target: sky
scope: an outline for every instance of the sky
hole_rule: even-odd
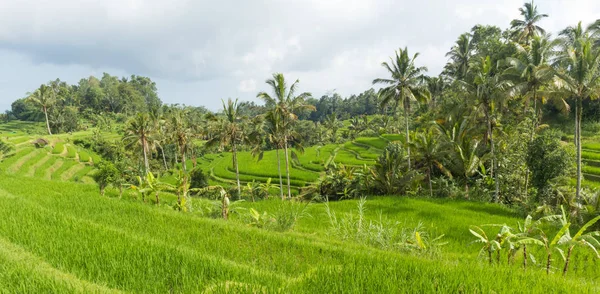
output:
[[[445,54],[461,33],[468,31],[476,24],[496,25],[503,29],[508,27],[511,20],[519,17],[518,8],[524,4],[524,0],[432,0],[416,1],[394,0],[292,0],[238,1],[170,0],[0,0],[0,111],[8,110],[15,99],[21,98],[41,84],[57,78],[72,83],[91,75],[100,77],[104,71],[117,76],[143,75],[152,78],[156,82],[162,102],[201,106],[214,110],[221,106],[220,100],[228,97],[257,102],[256,92],[270,90],[264,82],[275,72],[283,72],[289,81],[300,79],[300,91],[311,92],[316,98],[335,91],[344,97],[369,89],[374,78],[387,77],[386,71],[379,65],[401,47],[408,47],[409,53],[420,52],[417,63],[428,67],[430,75],[437,75],[446,62]],[[565,27],[581,21],[586,25],[600,17],[600,0],[537,0],[536,4],[540,12],[551,15],[540,23],[547,31],[555,34]]]

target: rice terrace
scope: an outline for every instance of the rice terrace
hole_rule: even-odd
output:
[[[584,10],[600,17],[600,5],[562,1],[522,3],[505,11],[513,17],[496,26],[504,11],[489,16],[491,24],[477,24],[488,3],[460,17],[444,10],[452,32],[466,20],[474,21],[454,35],[437,58],[419,42],[420,30],[399,29],[394,32],[406,36],[404,43],[394,43],[381,58],[376,47],[366,47],[367,31],[386,39],[385,16],[401,24],[408,10],[382,9],[386,1],[311,2],[258,4],[242,3],[228,11],[240,18],[234,28],[191,3],[142,1],[135,7],[125,3],[120,15],[99,3],[73,9],[90,16],[57,17],[63,13],[42,3],[37,9],[63,20],[55,28],[75,37],[86,29],[90,40],[111,33],[124,44],[106,43],[101,51],[63,38],[44,44],[55,32],[43,25],[49,19],[41,14],[27,16],[37,33],[18,32],[13,36],[0,30],[0,59],[10,68],[25,58],[2,57],[6,49],[31,57],[23,71],[36,71],[23,83],[7,77],[0,107],[7,108],[0,118],[0,293],[600,293],[600,19],[585,19]],[[26,33],[45,47],[42,54],[18,36]],[[319,51],[319,61],[308,61],[312,51],[343,50],[349,50],[337,57]],[[20,16],[21,4],[11,1],[2,9]],[[582,22],[565,23],[575,11],[582,14]],[[201,25],[184,11],[204,13]],[[296,19],[322,20],[317,29]],[[201,47],[188,60],[186,45]],[[212,30],[196,35],[194,29],[211,25]],[[185,104],[170,96],[194,96]],[[152,38],[146,38],[145,26],[156,28]],[[145,47],[128,56],[128,46]],[[244,54],[244,41],[257,47]],[[268,33],[267,48],[257,43]],[[85,18],[104,25],[88,27]],[[103,17],[91,12],[96,9],[107,9]],[[113,67],[116,75],[98,72]],[[416,11],[430,4],[413,4]],[[15,29],[21,20],[11,17]],[[240,82],[239,88],[223,81]],[[186,38],[207,38],[192,42]]]

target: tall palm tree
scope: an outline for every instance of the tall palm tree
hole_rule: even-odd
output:
[[[55,103],[56,99],[56,94],[52,88],[52,87],[42,84],[39,88],[30,95],[27,99],[29,101],[41,108],[45,116],[45,118],[48,134],[52,135],[49,122],[48,113],[48,109]]]
[[[193,132],[191,128],[183,110],[176,110],[169,116],[168,128],[167,128],[171,136],[177,147],[179,153],[181,157],[181,162],[184,171],[187,171],[186,159],[188,150],[189,150],[191,143],[191,139],[193,136]]]
[[[524,43],[528,46],[530,41],[533,37],[545,34],[545,30],[536,24],[549,15],[545,14],[541,14],[538,12],[537,7],[532,0],[530,3],[525,3],[523,7],[519,8],[520,13],[523,19],[515,19],[511,21],[511,28],[513,31],[512,36],[517,42]]]
[[[410,59],[407,48],[400,48],[396,53],[394,58],[390,58],[390,63],[384,61],[381,65],[388,71],[391,76],[390,78],[380,78],[373,80],[373,84],[380,84],[384,85],[379,94],[381,98],[381,105],[384,107],[391,102],[395,102],[396,109],[401,102],[404,110],[405,126],[406,131],[408,170],[411,166],[410,155],[409,121],[410,105],[411,101],[426,102],[430,97],[430,93],[423,81],[423,75],[427,68],[425,67],[416,67],[415,60],[419,54],[417,53]]]
[[[147,175],[149,171],[149,162],[148,158],[152,149],[155,145],[154,134],[155,136],[155,126],[148,113],[139,113],[128,122],[125,131],[125,135],[123,139],[126,145],[130,147],[138,146],[142,150],[144,165],[144,174]]]
[[[236,179],[238,194],[241,194],[241,186],[239,176],[239,170],[237,154],[237,150],[240,145],[248,142],[245,126],[247,119],[240,115],[240,110],[237,99],[234,101],[229,98],[226,104],[222,99],[222,102],[224,117],[220,120],[212,114],[207,117],[214,121],[218,121],[219,125],[219,132],[206,143],[207,146],[214,146],[218,144],[222,147],[225,146],[231,146],[232,158],[232,164],[236,174]]]
[[[338,142],[337,141],[337,133],[340,128],[344,126],[342,122],[338,118],[336,113],[334,112],[327,116],[323,122],[323,126],[331,132],[331,141],[334,143]]]
[[[548,35],[534,36],[530,47],[524,47],[519,44],[515,44],[518,53],[513,57],[508,57],[506,60],[508,67],[504,72],[504,76],[514,81],[514,90],[525,98],[525,107],[527,108],[530,100],[533,100],[534,106],[534,123],[533,128],[536,129],[539,119],[538,114],[537,103],[539,99],[538,94],[541,87],[550,84],[555,75],[554,70],[548,61],[554,56],[553,48],[557,45],[557,41],[552,41]]]
[[[581,191],[581,135],[582,103],[583,99],[597,99],[600,95],[600,49],[594,46],[596,40],[592,37],[596,32],[593,25],[584,30],[580,22],[576,27],[570,27],[564,30],[560,34],[560,40],[562,47],[562,52],[558,58],[556,64],[558,66],[557,75],[560,81],[560,86],[570,97],[574,98],[576,102],[575,120],[575,137],[577,164],[577,173],[576,196],[578,200],[581,200],[580,189]]]
[[[272,78],[265,81],[271,87],[273,96],[265,92],[259,92],[256,96],[264,101],[266,105],[277,119],[276,121],[279,125],[278,130],[282,140],[286,165],[288,197],[291,198],[290,176],[288,150],[288,144],[292,136],[294,123],[298,118],[297,114],[303,111],[314,111],[315,107],[304,101],[312,95],[306,92],[298,95],[295,94],[300,80],[296,80],[288,89],[283,73],[275,73]]]
[[[437,76],[439,77],[427,77],[426,80],[428,89],[431,95],[430,104],[431,109],[435,109],[436,105],[436,101],[441,97],[446,87],[446,82],[442,76]]]
[[[454,78],[460,80],[464,78],[467,74],[473,53],[474,47],[471,41],[472,36],[468,33],[463,33],[458,39],[455,44],[450,51],[446,53],[446,57],[451,58],[444,68],[445,73]]]
[[[487,127],[486,136],[486,143],[489,139],[490,153],[492,160],[492,167],[489,173],[494,177],[495,185],[495,191],[492,199],[493,203],[499,200],[499,180],[497,172],[497,161],[495,152],[494,133],[494,122],[496,119],[495,110],[502,104],[504,99],[510,94],[506,91],[512,87],[510,81],[502,79],[500,75],[496,73],[495,65],[493,65],[489,56],[470,67],[470,73],[473,79],[472,84],[468,85],[466,90],[471,92],[479,108],[483,113]]]
[[[284,200],[283,185],[280,156],[280,151],[283,147],[283,142],[281,128],[282,127],[278,117],[275,112],[271,111],[266,113],[264,119],[264,132],[266,135],[268,141],[275,146],[278,165],[278,171],[280,187],[280,196],[282,200]]]

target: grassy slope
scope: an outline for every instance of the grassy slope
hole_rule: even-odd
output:
[[[374,219],[380,210],[387,217],[412,226],[422,219],[425,226],[446,233],[449,243],[443,250],[444,256],[437,260],[375,250],[329,237],[322,204],[310,205],[311,218],[302,219],[293,233],[276,233],[247,227],[235,221],[211,220],[131,201],[100,197],[93,185],[47,181],[11,176],[0,177],[0,214],[5,216],[0,223],[0,245],[10,250],[0,250],[0,285],[9,292],[83,292],[88,288],[100,293],[115,290],[140,293],[195,292],[206,290],[220,292],[226,288],[233,292],[277,291],[314,293],[337,292],[493,292],[598,292],[598,269],[575,267],[567,280],[556,273],[548,277],[536,268],[524,273],[515,267],[490,267],[476,258],[478,247],[467,245],[472,240],[467,230],[468,225],[494,222],[515,224],[517,220],[509,209],[476,203],[433,201],[399,198],[375,198],[367,202],[367,216]],[[355,200],[333,203],[335,211],[348,213],[356,204]],[[274,200],[257,203],[245,203],[260,210],[273,210],[279,202]]]

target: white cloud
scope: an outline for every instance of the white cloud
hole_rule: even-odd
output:
[[[85,75],[111,69],[111,74],[123,75],[136,74],[149,76],[157,81],[163,101],[202,105],[215,109],[219,107],[219,97],[239,97],[247,100],[254,99],[256,91],[267,89],[262,82],[274,72],[289,74],[289,80],[300,78],[302,89],[318,96],[334,88],[345,96],[370,88],[372,79],[386,74],[380,63],[387,60],[397,48],[407,46],[410,52],[422,52],[417,62],[428,67],[432,74],[438,74],[446,60],[444,56],[458,36],[478,23],[508,27],[510,20],[519,16],[518,9],[525,0],[396,1],[392,0],[269,0],[259,3],[253,1],[163,0],[58,0],[50,1],[28,0],[0,0],[0,97],[0,110],[7,108],[12,101],[39,84],[58,77],[74,82]],[[587,24],[600,16],[600,2],[592,0],[554,0],[536,2],[541,12],[550,14],[550,18],[544,20],[541,25],[554,33],[568,25],[574,25],[581,19]]]
[[[255,92],[256,90],[256,81],[253,79],[249,79],[245,80],[242,80],[239,85],[238,90],[245,93],[251,92]]]

